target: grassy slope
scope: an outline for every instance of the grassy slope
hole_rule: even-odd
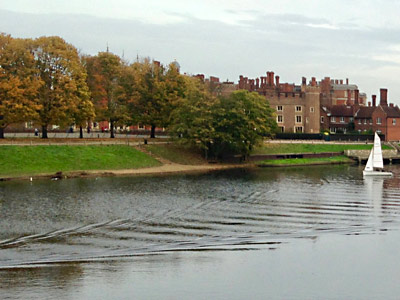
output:
[[[187,149],[182,146],[174,144],[160,144],[156,145],[149,145],[145,146],[146,150],[157,156],[170,161],[176,163],[187,165],[205,164],[207,161],[201,155],[197,150],[191,149]]]
[[[0,175],[31,175],[41,173],[50,173],[60,171],[87,170],[99,170],[126,169],[156,166],[161,164],[158,161],[148,155],[128,146],[118,145],[119,146],[112,145],[108,146],[0,146]]]
[[[272,143],[268,144],[265,144],[255,149],[251,154],[263,154],[296,153],[310,153],[333,152],[341,152],[348,149],[361,150],[370,150],[373,146],[370,144],[307,144],[285,143],[280,143],[278,144]],[[382,144],[382,149],[393,149],[388,146]]]

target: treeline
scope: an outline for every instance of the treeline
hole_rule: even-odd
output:
[[[31,122],[41,128],[43,138],[47,138],[47,131],[50,125],[69,126],[73,124],[79,127],[82,136],[82,129],[92,122],[108,121],[110,125],[110,137],[114,138],[116,126],[127,126],[140,123],[151,126],[151,137],[155,137],[155,127],[167,127],[171,135],[179,138],[180,142],[197,146],[210,155],[218,156],[225,151],[246,154],[257,141],[274,131],[276,124],[272,117],[273,113],[264,98],[254,93],[239,90],[226,98],[219,97],[211,92],[209,86],[200,79],[180,74],[177,66],[173,63],[167,66],[147,59],[130,64],[111,52],[100,52],[95,56],[81,55],[73,45],[67,43],[60,37],[42,37],[35,39],[18,39],[6,34],[0,34],[0,138],[4,138],[4,131],[7,126],[24,122]]]

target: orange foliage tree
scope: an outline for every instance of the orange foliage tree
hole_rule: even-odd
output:
[[[19,39],[15,39],[8,35],[0,34],[0,138],[4,138],[4,129],[9,125],[13,123],[18,123],[28,121],[32,121],[38,118],[38,112],[42,109],[42,105],[38,102],[37,94],[38,90],[43,84],[34,65],[34,58],[27,46],[28,40]]]

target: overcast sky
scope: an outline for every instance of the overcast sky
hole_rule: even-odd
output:
[[[361,92],[366,92],[370,100],[372,94],[379,94],[379,88],[388,88],[389,101],[400,106],[400,1],[394,0],[255,0],[251,1],[223,0],[142,0],[0,0],[0,30],[13,36],[34,38],[45,35],[58,35],[78,48],[83,53],[94,55],[105,50],[108,43],[110,51],[132,62],[138,56],[149,57],[167,64],[175,59],[180,63],[182,71],[192,74],[201,73],[237,82],[240,74],[252,78],[264,76],[267,71],[273,71],[285,82],[300,84],[302,76],[319,80],[326,76],[336,79],[349,79],[350,83],[357,84]]]

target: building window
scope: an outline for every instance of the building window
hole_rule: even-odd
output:
[[[382,124],[382,122],[381,118],[378,117],[376,120],[376,124]]]
[[[336,118],[332,116],[331,118],[331,122],[334,123],[336,122]]]
[[[283,116],[282,115],[278,115],[277,118],[277,123],[283,123]]]
[[[364,119],[364,124],[367,124],[367,119]]]
[[[298,116],[300,115],[296,116],[296,120],[295,118],[296,122],[297,123],[302,123],[302,116]]]
[[[286,132],[285,131],[285,127],[281,126],[279,126],[279,131],[282,133]]]
[[[142,124],[138,124],[138,129],[140,130],[144,130],[145,128],[146,127]]]
[[[336,133],[336,129],[337,128],[333,127],[331,128],[330,129],[331,134],[332,133]]]
[[[306,123],[309,123],[309,119],[310,118],[306,117]]]
[[[358,124],[361,124],[362,123],[360,118],[359,120],[358,118]]]
[[[343,123],[345,122],[345,118],[344,117],[340,117],[340,122]]]
[[[277,111],[283,111],[283,106],[277,106]]]
[[[299,126],[297,127],[295,127],[295,132],[298,133],[302,133],[303,131],[303,127]]]
[[[314,113],[314,107],[310,107],[310,112],[313,113]]]
[[[396,125],[396,119],[392,119],[392,125]]]
[[[321,116],[321,123],[324,123],[324,116]]]
[[[301,112],[302,111],[302,107],[300,106],[296,106],[296,112]]]
[[[372,125],[373,123],[372,119],[369,119],[369,124]]]
[[[354,122],[354,118],[352,117],[350,117],[349,120],[349,122]]]

